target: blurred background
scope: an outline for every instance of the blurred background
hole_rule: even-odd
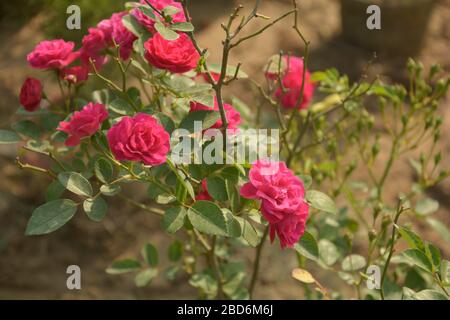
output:
[[[14,163],[18,146],[0,146],[0,298],[64,299],[71,298],[141,299],[188,298],[197,296],[195,290],[187,285],[184,278],[171,282],[160,277],[147,288],[141,289],[135,288],[132,277],[107,275],[104,270],[115,259],[136,256],[144,243],[151,242],[161,248],[162,266],[167,259],[164,251],[170,241],[160,229],[158,219],[143,212],[139,212],[116,200],[110,207],[107,217],[101,224],[90,222],[84,214],[79,214],[65,227],[47,236],[30,238],[24,236],[26,223],[33,209],[43,202],[45,190],[49,182],[46,178],[20,171]],[[377,75],[385,81],[405,82],[406,56],[413,56],[427,67],[434,63],[440,63],[446,71],[450,71],[450,1],[415,0],[300,0],[300,27],[311,44],[310,69],[314,71],[334,67],[356,81],[376,50],[378,57],[369,71],[369,78]],[[49,74],[35,72],[27,67],[26,56],[38,42],[46,38],[62,38],[79,42],[88,27],[122,9],[124,0],[16,0],[0,2],[0,122],[0,128],[6,128],[19,104],[18,95],[22,83],[27,75],[34,75],[45,81],[46,91],[55,97],[58,93]],[[302,55],[302,46],[293,33],[289,19],[270,29],[263,35],[237,48],[230,59],[232,63],[242,62],[244,70],[254,78],[263,77],[262,69],[268,58],[282,50]],[[262,279],[255,292],[255,298],[270,299],[300,299],[303,295],[303,287],[290,277],[290,270],[296,266],[295,255],[267,246],[262,263]],[[235,5],[243,4],[247,10],[252,9],[253,1],[211,0],[191,0],[193,17],[201,46],[209,49],[212,61],[220,61],[222,31],[220,26]],[[440,207],[436,217],[450,227],[450,185],[447,181],[430,191],[430,196],[440,201]],[[445,169],[450,170],[450,98],[448,95],[440,109],[444,119],[442,148]],[[395,184],[389,186],[393,194],[410,186],[415,176],[406,160],[394,169]],[[382,31],[370,31],[365,28],[365,8],[370,4],[380,4],[382,12]],[[66,287],[66,267],[72,264],[80,265],[82,272],[82,291],[69,291]],[[291,9],[290,1],[263,0],[260,12],[274,18]],[[66,30],[66,8],[72,4],[80,5],[82,17],[82,30]],[[446,258],[450,258],[450,244],[420,223],[417,230],[427,240],[437,244]],[[238,81],[229,91],[245,100],[249,85]],[[341,281],[323,278],[321,282],[326,283],[330,290],[347,290]],[[135,189],[135,197],[145,199],[145,190]],[[263,22],[254,22],[247,32],[258,29]],[[250,261],[254,256],[248,252],[243,252],[243,260]]]

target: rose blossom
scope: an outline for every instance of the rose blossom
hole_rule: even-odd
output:
[[[145,42],[144,46],[146,50],[145,57],[149,63],[158,68],[167,70],[173,73],[184,73],[196,68],[200,56],[188,36],[183,33],[180,34],[178,39],[171,41],[165,39],[158,33]]]
[[[276,235],[278,236],[282,248],[291,247],[297,243],[305,231],[306,222],[308,215],[308,208],[306,204],[302,211],[297,214],[286,215],[285,219],[281,220],[279,223],[273,224],[269,224],[269,234],[272,243],[274,240]]]
[[[124,160],[141,162],[146,165],[159,165],[165,162],[170,148],[170,136],[154,117],[150,115],[142,113],[138,113],[135,117],[124,117],[108,131],[107,136],[111,150],[116,159],[121,161]]]
[[[263,160],[258,160],[252,167],[249,173],[249,181],[241,188],[240,193],[245,198],[261,200],[261,210],[264,217],[269,223],[271,240],[273,241],[275,234],[277,234],[282,247],[290,247],[294,245],[304,233],[305,225],[308,214],[309,207],[305,200],[305,189],[301,180],[293,174],[293,172],[287,168],[284,162],[271,162]]]
[[[203,179],[201,183],[201,186],[199,192],[196,197],[195,200],[198,201],[203,200],[207,201],[212,200],[212,198],[208,192],[207,189],[207,183],[206,179]]]
[[[133,49],[133,43],[138,38],[123,25],[122,18],[128,13],[124,12],[114,13],[110,18],[112,26],[112,30],[111,37],[115,44],[119,45],[120,48],[119,51],[120,58],[124,60],[128,60],[130,56]]]
[[[24,82],[21,89],[20,94],[20,103],[27,111],[32,112],[39,108],[42,97],[42,86],[41,82],[37,79],[30,77],[28,77]]]
[[[178,12],[171,16],[173,23],[185,22],[186,20],[183,9],[181,3],[175,2],[171,0],[149,0],[150,4],[152,4],[156,9],[161,10],[169,6],[175,7],[180,10]],[[151,32],[154,33],[155,31],[154,24],[155,26],[155,21],[146,15],[140,10],[137,8],[131,11],[132,15],[135,17],[138,22]],[[141,4],[147,5],[146,1],[141,0]],[[154,12],[155,16],[159,15],[155,12]]]
[[[105,19],[101,21],[97,24],[97,28],[103,32],[105,41],[108,46],[114,44],[112,43],[113,23],[112,21],[110,17],[110,19]]]
[[[228,123],[227,129],[233,130],[238,128],[238,126],[241,122],[241,117],[239,112],[237,111],[229,104],[224,103],[224,108],[226,115]],[[214,103],[214,108],[209,107],[202,104],[198,102],[190,102],[190,112],[200,111],[201,110],[210,110],[219,111],[219,107],[218,102],[216,97]],[[210,128],[217,128],[217,129],[221,128],[223,124],[221,118]]]
[[[108,118],[108,113],[104,105],[100,104],[94,104],[92,102],[83,107],[82,111],[78,111],[73,114],[69,121],[64,121],[60,122],[58,129],[60,131],[66,132],[69,136],[65,144],[68,146],[75,146],[79,144],[81,139],[85,137],[92,136],[100,127],[101,123]]]
[[[75,45],[73,42],[67,42],[63,40],[59,39],[57,40],[45,40],[38,44],[32,52],[27,55],[27,60],[31,67],[39,69],[48,69],[52,68],[56,69],[60,69],[67,66],[73,62],[79,55],[79,53],[73,52]]]
[[[287,69],[281,80],[283,87],[288,91],[284,92],[280,86],[275,92],[275,96],[281,103],[283,107],[290,109],[297,107],[299,102],[303,79],[304,62],[301,57],[284,56],[283,59]],[[315,88],[314,84],[310,80],[310,72],[306,69],[305,76],[305,83],[303,91],[303,100],[299,107],[301,109],[305,109],[312,99]],[[277,79],[278,75],[273,73],[267,73],[266,75],[269,79],[273,80]]]
[[[85,65],[81,65],[79,66],[75,66],[62,69],[60,73],[60,77],[65,80],[73,84],[77,84],[81,82],[86,81],[88,78],[89,68]]]
[[[82,47],[80,51],[80,57],[83,64],[90,66],[92,60],[95,64],[96,68],[99,69],[105,64],[107,59],[103,52],[108,46],[108,37],[102,29],[98,28],[89,28],[88,34],[83,37],[82,42]]]

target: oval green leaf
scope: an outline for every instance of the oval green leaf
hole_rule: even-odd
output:
[[[60,199],[49,202],[35,209],[27,225],[26,231],[26,235],[41,235],[50,233],[58,229],[68,222],[75,214],[77,210],[77,204],[71,200],[65,199]]]

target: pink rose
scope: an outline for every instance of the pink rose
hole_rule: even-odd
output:
[[[175,7],[179,9],[179,10],[176,14],[172,15],[172,22],[175,23],[181,22],[185,22],[186,20],[183,9],[181,3],[175,2],[171,0],[148,0],[156,9],[161,10],[169,6]],[[146,15],[140,10],[136,8],[131,11],[132,15],[135,17],[138,22],[151,32],[154,33],[155,31],[154,27],[155,21]],[[147,5],[146,1],[141,0],[141,4]],[[154,13],[158,18],[158,13],[154,12]]]
[[[86,81],[88,78],[89,69],[87,65],[79,65],[81,66],[77,66],[69,67],[65,68],[60,71],[60,76],[62,79],[67,81],[73,84],[78,84],[78,83]]]
[[[146,52],[145,57],[149,63],[158,68],[167,70],[173,73],[184,73],[196,68],[200,56],[189,38],[186,34],[181,33],[178,39],[171,41],[165,39],[157,32],[153,37],[146,41],[144,45]]]
[[[303,233],[306,221],[308,215],[309,207],[305,200],[305,189],[301,180],[293,174],[293,172],[287,168],[284,162],[271,162],[262,160],[258,160],[252,167],[249,173],[249,181],[241,188],[240,193],[245,198],[261,200],[261,210],[264,217],[269,223],[270,227],[270,233],[272,242],[276,233],[279,237],[282,247],[290,247],[296,243]]]
[[[299,102],[302,85],[302,81],[304,66],[303,59],[299,57],[284,56],[283,59],[287,69],[282,77],[282,81],[283,87],[288,91],[284,92],[280,86],[275,93],[275,97],[280,101],[282,106],[289,109],[296,108]],[[310,72],[306,70],[305,75],[305,83],[303,91],[303,100],[299,107],[301,109],[305,109],[312,99],[315,88],[314,84],[310,80]],[[272,73],[267,73],[266,75],[269,79],[276,80],[278,76]]]
[[[32,52],[27,56],[27,60],[31,67],[39,69],[48,69],[52,68],[56,69],[60,69],[67,66],[73,62],[79,55],[79,53],[73,52],[75,45],[73,42],[66,42],[63,40],[45,40],[38,44]]]
[[[203,179],[201,183],[201,185],[200,190],[195,199],[197,201],[203,200],[208,201],[212,200],[212,198],[208,192],[207,189],[207,183],[206,179]]]
[[[39,107],[41,102],[42,96],[42,86],[41,82],[37,79],[30,77],[28,77],[24,82],[21,89],[20,94],[20,103],[27,111],[31,112],[36,111]]]
[[[135,117],[124,117],[108,131],[107,136],[111,150],[116,159],[120,161],[124,160],[141,162],[146,165],[159,165],[165,162],[170,148],[170,136],[154,117],[150,115],[142,113],[138,113]]]
[[[278,223],[274,224],[270,224],[269,229],[269,234],[272,243],[274,240],[276,235],[278,236],[282,248],[291,247],[296,244],[305,232],[306,221],[308,216],[308,208],[306,204],[303,209],[297,214],[286,215],[285,219],[282,220]]]
[[[103,52],[109,45],[109,41],[108,37],[102,29],[98,28],[89,28],[89,32],[88,35],[84,36],[82,40],[82,47],[80,51],[80,56],[82,63],[88,66],[91,64],[90,59],[94,62],[96,67],[98,70],[106,63],[107,59]]]
[[[81,138],[92,136],[95,132],[99,130],[101,123],[108,118],[108,113],[104,105],[100,104],[94,104],[92,102],[83,107],[82,111],[78,111],[73,114],[69,121],[64,121],[60,122],[58,129],[60,131],[66,132],[69,136],[65,144],[68,146],[76,146],[80,144]]]
[[[234,109],[231,105],[224,103],[224,108],[226,115],[228,123],[228,129],[233,130],[238,129],[238,126],[241,122],[241,117],[239,112]],[[197,102],[190,102],[190,112],[193,112],[203,110],[212,110],[219,111],[219,107],[218,102],[216,97],[215,99],[214,108],[209,107]],[[210,128],[220,129],[223,125],[221,118]]]
[[[97,28],[103,32],[104,38],[105,41],[108,46],[114,44],[112,43],[113,23],[112,21],[110,17],[110,19],[105,19],[101,21],[97,24]]]
[[[122,18],[128,13],[125,12],[118,13],[114,13],[110,19],[112,24],[112,30],[111,37],[115,44],[119,45],[120,48],[119,51],[120,58],[124,60],[128,60],[132,52],[133,48],[133,44],[137,37],[124,26],[122,22]]]

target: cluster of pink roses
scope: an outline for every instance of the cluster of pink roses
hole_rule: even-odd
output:
[[[309,71],[304,69],[304,62],[302,58],[293,56],[283,56],[283,62],[287,69],[281,77],[281,82],[275,92],[275,96],[281,103],[284,108],[291,109],[295,108],[304,109],[308,106],[312,99],[314,93],[315,87],[310,79],[311,75]],[[278,74],[269,72],[265,76],[271,80],[278,80]],[[302,87],[303,87],[303,97],[301,103],[299,104]],[[305,73],[305,84],[303,85],[303,73]]]
[[[272,162],[263,160],[259,160],[253,164],[249,174],[249,181],[241,188],[240,193],[245,198],[261,200],[261,210],[264,217],[269,223],[271,242],[277,234],[282,248],[291,247],[296,243],[304,233],[306,221],[308,216],[309,207],[305,200],[305,189],[302,181],[289,170],[283,162]]]
[[[159,165],[165,162],[170,148],[170,136],[154,117],[147,114],[139,113],[133,117],[124,117],[108,131],[107,136],[111,151],[116,159],[121,161],[124,160],[141,162],[146,165]],[[108,113],[105,106],[102,104],[89,103],[80,111],[75,112],[68,121],[62,121],[57,129],[70,135],[66,141],[66,146],[76,146],[80,144],[82,138],[93,136],[100,129],[101,125],[108,117]]]
[[[76,52],[74,43],[61,40],[44,40],[26,57],[31,67],[44,70],[55,70],[61,78],[72,84],[87,80],[89,71],[94,67],[98,71],[107,61],[108,49],[118,46],[120,59],[126,60],[130,58],[137,37],[125,27],[122,19],[128,12],[120,12],[101,22],[94,28],[89,28],[88,33],[82,40],[82,47]],[[270,227],[270,235],[272,242],[277,234],[283,248],[293,246],[304,233],[309,208],[304,199],[305,191],[302,181],[297,177],[282,163],[259,160],[252,167],[249,174],[249,182],[244,185],[240,192],[243,197],[261,200],[261,210]],[[132,117],[123,117],[107,131],[107,137],[112,154],[118,161],[136,161],[148,165],[159,165],[165,162],[170,149],[170,136],[156,118],[147,114],[139,113]],[[193,70],[197,67],[200,56],[187,34],[181,32],[176,40],[167,40],[155,30],[156,21],[142,12],[138,7],[129,13],[153,35],[144,43],[145,58],[152,66],[174,73],[183,73]],[[275,96],[285,108],[306,108],[312,98],[314,91],[314,85],[310,80],[310,73],[304,69],[303,58],[284,56],[283,61],[287,68],[281,77]],[[88,103],[82,110],[74,112],[67,120],[60,122],[58,130],[68,134],[66,146],[78,146],[83,138],[93,136],[101,127],[103,122],[108,119],[108,111],[103,104]],[[30,77],[23,84],[20,95],[20,101],[26,110],[34,111],[39,107],[43,94],[41,81]],[[181,4],[172,0],[148,0],[156,9],[161,10],[170,5],[180,10],[171,16],[171,22],[185,22],[186,18],[182,10]],[[230,104],[224,104],[229,129],[237,130],[241,122],[241,116]],[[219,110],[217,98],[212,108],[197,102],[190,102],[190,112],[205,110]],[[196,200],[210,200],[205,179]],[[276,82],[279,78],[279,74],[267,73],[269,79]],[[211,128],[222,128],[222,120],[218,120]],[[217,81],[219,74],[212,73],[213,80]],[[303,87],[303,98],[300,105],[299,99]],[[305,71],[305,84],[302,76]],[[140,0],[145,5],[147,1]]]
[[[41,41],[27,57],[29,64],[32,68],[47,70],[52,69],[57,71],[62,79],[74,84],[87,81],[92,62],[98,71],[108,61],[106,53],[108,48],[119,46],[119,55],[121,59],[128,60],[133,50],[133,44],[137,37],[124,26],[122,19],[128,12],[115,13],[108,19],[102,20],[95,28],[89,28],[88,33],[82,40],[82,47],[75,52],[75,44],[61,39]],[[146,52],[145,57],[149,63],[158,68],[167,70],[173,73],[183,73],[195,69],[200,56],[189,38],[186,34],[181,33],[178,39],[171,41],[164,39],[154,28],[155,21],[136,8],[130,12],[138,22],[154,34],[145,44]],[[21,104],[29,111],[35,111],[39,106],[41,100],[37,98],[42,95],[42,85],[37,85],[37,79],[27,80],[21,89]],[[180,4],[171,0],[150,0],[149,2],[156,8],[161,10],[168,6],[174,7],[181,10],[172,16],[173,22],[182,22],[186,20]],[[142,5],[147,3],[142,0]]]

